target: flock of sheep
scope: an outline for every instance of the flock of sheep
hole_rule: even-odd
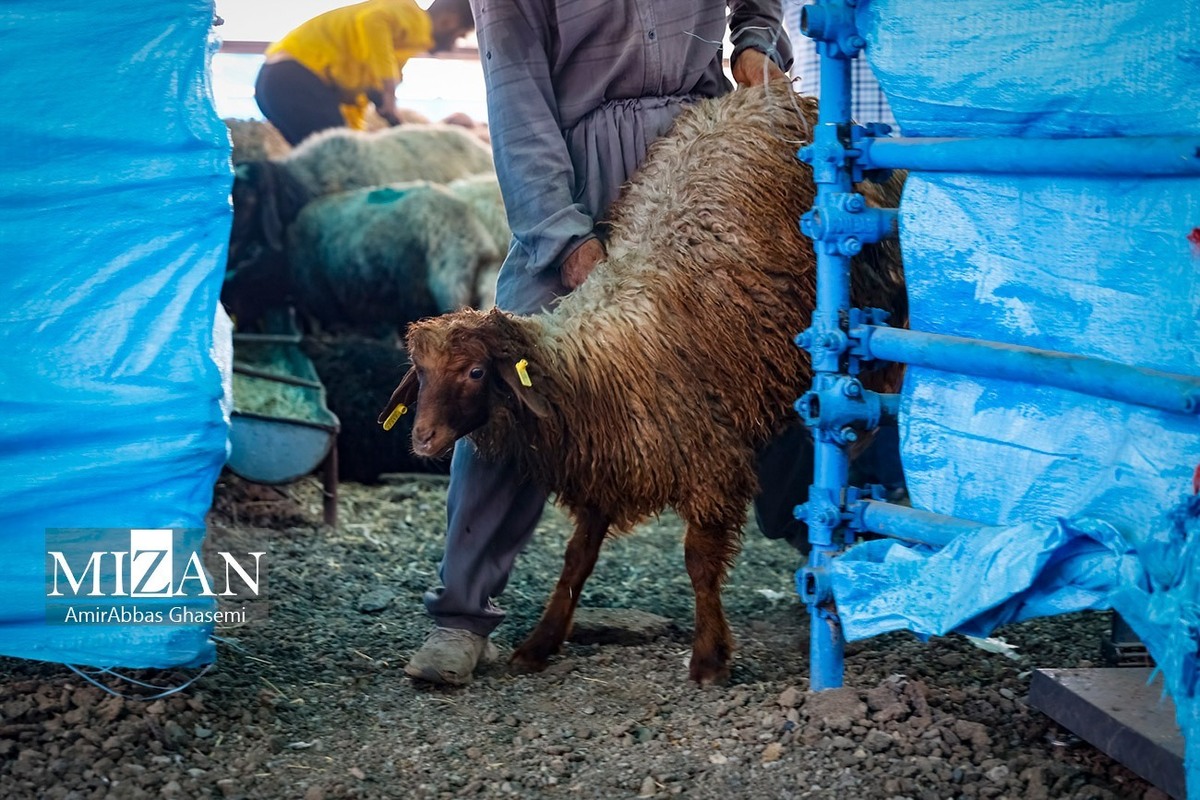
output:
[[[388,396],[407,361],[398,338],[410,321],[465,307],[491,307],[496,275],[511,239],[484,127],[418,121],[361,132],[341,128],[318,133],[292,150],[267,122],[228,119],[236,175],[232,191],[234,216],[222,300],[240,333],[268,332],[293,307],[306,334],[304,346],[327,390],[327,403],[343,424],[338,439],[339,470],[345,479],[373,482],[384,472],[442,470],[446,465],[414,459],[402,437],[385,435],[374,422],[379,398]]]

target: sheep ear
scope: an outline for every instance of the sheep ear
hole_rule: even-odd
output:
[[[527,385],[518,371],[517,362],[510,363],[506,361],[497,363],[497,370],[500,376],[509,387],[518,400],[538,418],[547,418],[550,414],[550,407],[548,401],[537,391],[536,386]],[[528,375],[526,370],[526,381],[528,381]]]
[[[387,429],[391,429],[390,419],[392,424],[405,412],[409,406],[415,405],[419,388],[419,383],[415,368],[410,368],[392,394],[387,404],[376,421]]]

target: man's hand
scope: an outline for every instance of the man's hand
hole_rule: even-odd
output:
[[[380,90],[375,97],[368,93],[368,99],[373,102],[379,115],[391,126],[395,126],[401,123],[398,112],[399,110],[396,104],[396,90],[399,82],[389,79],[385,79]]]
[[[741,52],[732,66],[732,73],[739,86],[744,87],[757,86],[776,79],[785,77],[784,72],[762,52],[752,49],[746,49]]]
[[[570,290],[574,290],[584,282],[598,262],[606,259],[606,252],[602,243],[597,239],[593,238],[586,241],[574,250],[563,262],[560,268],[560,275],[562,283]]]

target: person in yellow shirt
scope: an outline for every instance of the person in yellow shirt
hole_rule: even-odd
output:
[[[306,21],[269,46],[255,84],[255,99],[263,114],[293,146],[311,134],[332,127],[346,126],[362,129],[368,103],[373,101],[381,117],[397,125],[395,91],[407,60],[417,54],[449,49],[457,39],[475,27],[469,0],[435,0],[425,12],[412,0],[368,0],[337,8]]]

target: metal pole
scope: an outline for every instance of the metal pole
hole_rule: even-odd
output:
[[[1050,386],[1102,398],[1184,414],[1200,414],[1200,377],[1180,375],[1083,356],[1016,345],[901,329],[868,325],[852,330],[863,353],[876,358],[949,372]]]
[[[338,523],[338,495],[339,473],[337,450],[337,437],[335,436],[329,452],[322,466],[322,479],[323,519],[326,524],[336,527]]]
[[[850,303],[850,259],[862,245],[829,222],[839,215],[838,200],[852,193],[851,170],[847,160],[850,126],[851,59],[864,44],[854,29],[854,8],[844,0],[821,0],[802,9],[801,26],[805,34],[816,40],[820,59],[820,104],[813,142],[800,157],[812,166],[816,192],[814,208],[805,215],[801,228],[813,239],[816,253],[817,293],[811,327],[801,339],[811,353],[814,394],[839,390],[843,357],[850,345],[842,322],[848,318]],[[849,464],[845,437],[820,425],[814,425],[814,478],[803,513],[808,525],[810,548],[808,565],[797,574],[798,591],[807,603],[810,617],[810,687],[816,691],[842,686],[845,646],[828,579],[830,563],[842,546],[836,535],[843,526],[842,499],[848,479]]]
[[[895,138],[861,141],[859,163],[874,168],[905,169],[939,172],[1056,175],[1102,175],[1106,177],[1176,176],[1200,176],[1200,136],[1148,136],[1119,138],[1030,139],[1004,138]]]
[[[960,535],[979,531],[989,527],[977,522],[937,514],[921,510],[874,500],[862,500],[854,508],[855,520],[852,524],[855,529],[874,532],[896,539],[941,548]]]

